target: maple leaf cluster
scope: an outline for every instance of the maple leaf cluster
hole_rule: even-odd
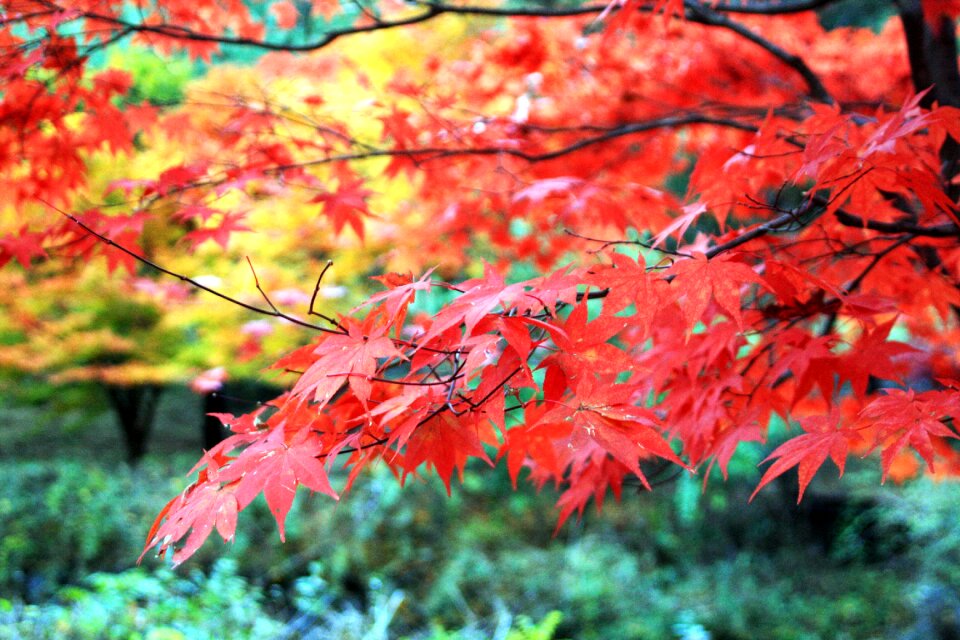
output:
[[[184,152],[155,176],[119,182],[131,215],[104,215],[98,207],[53,225],[19,225],[0,239],[0,261],[27,267],[58,254],[76,258],[106,239],[127,270],[136,270],[144,220],[163,215],[186,227],[183,243],[228,245],[236,231],[265,232],[245,212],[264,199],[310,210],[325,234],[384,244],[382,290],[344,316],[323,315],[310,303],[307,320],[273,305],[247,308],[302,325],[314,338],[273,365],[290,379],[290,390],[250,415],[219,415],[233,433],[198,462],[196,481],[163,509],[149,535],[148,548],[172,549],[175,563],[192,555],[214,529],[231,539],[238,514],[262,493],[281,527],[299,486],[337,498],[372,463],[388,465],[402,481],[431,471],[449,488],[471,459],[505,464],[515,484],[523,472],[537,486],[557,486],[560,523],[632,483],[649,488],[670,469],[723,476],[740,443],[765,440],[772,420],[783,417],[797,430],[771,452],[757,490],[796,467],[800,499],[827,457],[842,471],[849,457],[878,451],[884,478],[903,479],[919,457],[933,473],[956,473],[960,321],[960,119],[954,2],[896,3],[899,15],[876,27],[825,29],[814,10],[832,2],[801,0],[618,2],[565,9],[432,3],[381,4],[293,45],[269,38],[241,2],[227,12],[207,2],[164,2],[146,7],[140,22],[128,22],[119,3],[68,2],[62,6],[25,0],[9,20],[46,34],[29,43],[16,30],[3,30],[3,71],[15,84],[0,96],[0,107],[17,110],[36,146],[17,143],[16,128],[0,124],[0,179],[19,186],[13,205],[44,198],[64,203],[82,190],[86,148],[104,141],[120,152],[139,126],[179,142]],[[226,79],[196,102],[146,119],[135,106],[115,107],[130,83],[114,73],[86,83],[82,47],[107,46],[113,37],[135,37],[207,57],[222,43],[274,51],[257,63],[264,87],[246,94]],[[362,34],[402,38],[388,51],[413,50],[409,64],[358,63],[359,49],[332,49]],[[497,27],[464,33],[447,52],[412,46],[437,25],[494,15]],[[308,11],[281,1],[269,13],[282,30],[339,13],[336,3],[317,3]],[[334,467],[346,469],[345,489],[335,490],[329,477]],[[103,118],[128,123],[106,135]],[[446,301],[431,313],[421,312],[429,300]],[[50,176],[72,176],[54,189]],[[304,244],[318,227],[304,225]]]

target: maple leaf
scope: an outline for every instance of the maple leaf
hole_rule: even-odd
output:
[[[372,387],[370,379],[377,371],[379,359],[406,358],[385,334],[386,327],[382,325],[365,334],[363,326],[355,322],[348,322],[348,334],[328,334],[312,351],[313,362],[303,373],[293,388],[292,394],[312,398],[318,405],[315,409],[320,410],[330,402],[335,394],[344,384],[348,384],[351,390],[365,407],[369,399]]]
[[[634,322],[641,326],[645,335],[649,330],[653,321],[665,302],[665,281],[648,273],[642,258],[635,260],[618,252],[610,255],[612,266],[600,266],[592,268],[585,280],[589,283],[598,287],[609,289],[605,302],[604,310],[611,315],[629,306],[634,304]]]
[[[577,512],[579,518],[582,514],[588,501],[593,498],[598,509],[602,508],[604,497],[609,488],[619,500],[626,468],[619,462],[609,458],[605,458],[598,460],[591,460],[569,478],[569,485],[557,501],[557,506],[560,510],[557,525],[554,531],[555,536],[573,512]]]
[[[506,432],[504,441],[498,453],[498,459],[505,456],[507,461],[507,468],[514,488],[516,488],[520,471],[528,460],[535,460],[536,467],[542,473],[548,473],[558,480],[562,477],[564,465],[556,443],[569,439],[571,425],[563,423],[543,423],[540,419],[547,405],[535,405],[527,404],[524,409],[527,424],[511,428]]]
[[[205,466],[196,482],[166,504],[156,518],[147,536],[147,543],[138,561],[142,560],[148,549],[158,545],[160,554],[186,536],[186,542],[180,547],[174,549],[173,560],[174,565],[180,564],[196,552],[215,528],[224,540],[231,540],[234,536],[238,513],[241,508],[234,492],[235,486],[223,486],[219,479],[220,460],[209,453],[197,464]]]
[[[586,182],[580,178],[574,177],[557,177],[539,180],[516,192],[511,200],[515,203],[529,202],[537,205],[552,197],[570,194],[575,189],[582,187]]]
[[[706,203],[697,201],[682,207],[682,215],[676,217],[675,220],[654,237],[654,242],[652,246],[656,247],[663,243],[669,236],[675,232],[678,234],[678,239],[682,240],[683,236],[689,227],[705,213],[707,212],[707,207]]]
[[[839,356],[837,370],[842,380],[848,380],[855,394],[861,399],[866,396],[870,375],[885,380],[895,380],[907,371],[907,365],[902,356],[919,352],[917,348],[902,342],[889,341],[889,334],[897,319],[891,320],[865,332],[850,351]]]
[[[733,261],[731,254],[725,254],[709,259],[703,253],[697,252],[693,258],[677,261],[669,272],[675,276],[671,286],[676,289],[675,296],[679,299],[688,327],[692,328],[701,318],[711,298],[734,320],[741,332],[744,328],[740,309],[740,289],[743,284],[753,283],[766,287],[765,282],[748,266],[740,262]]]
[[[524,296],[518,296],[514,303],[514,309],[518,315],[530,316],[544,310],[549,316],[554,314],[559,303],[570,304],[575,304],[578,296],[577,289],[582,282],[582,270],[578,270],[569,265],[541,278],[537,278],[520,283],[525,290]]]
[[[27,225],[23,225],[17,233],[8,234],[0,239],[0,268],[8,263],[11,259],[15,259],[24,269],[29,268],[34,258],[43,258],[48,255],[42,246],[47,236],[46,232],[29,231]]]
[[[408,306],[415,298],[417,291],[429,291],[433,283],[431,278],[434,268],[430,268],[419,280],[413,281],[412,276],[404,276],[397,274],[389,274],[385,276],[374,276],[373,279],[378,280],[390,288],[386,291],[375,294],[353,310],[355,312],[364,307],[382,304],[386,315],[385,321],[388,326],[394,326],[398,332],[404,323]]]
[[[398,148],[405,149],[415,145],[419,136],[419,132],[417,128],[412,125],[410,119],[412,114],[406,110],[400,109],[395,105],[391,105],[391,109],[388,114],[379,118],[383,124],[382,140],[392,139],[397,144]]]
[[[180,190],[187,186],[191,185],[205,175],[207,170],[206,166],[199,164],[194,164],[190,165],[180,165],[172,167],[162,172],[154,184],[153,187],[159,195],[166,195],[172,192]]]
[[[564,323],[559,325],[565,334],[554,336],[560,351],[550,357],[549,361],[555,361],[563,368],[569,380],[578,380],[582,374],[615,374],[626,371],[633,371],[636,365],[634,359],[622,349],[610,344],[610,340],[630,325],[628,318],[603,314],[587,323],[588,307],[587,301],[581,301],[571,312]]]
[[[186,222],[190,220],[195,220],[201,223],[205,223],[213,217],[217,215],[222,215],[223,212],[200,203],[189,204],[178,209],[171,217],[179,222]]]
[[[247,448],[227,466],[220,471],[220,480],[227,483],[236,483],[233,492],[240,507],[246,507],[261,491],[265,496],[267,503],[277,522],[281,540],[285,538],[284,523],[299,485],[303,485],[314,491],[339,499],[338,495],[331,487],[323,464],[318,458],[326,453],[324,444],[318,435],[310,429],[298,429],[290,439],[285,438],[285,430],[282,425],[273,428],[266,437]]]
[[[438,475],[444,483],[448,496],[451,491],[450,481],[454,470],[458,470],[461,478],[466,460],[470,457],[478,457],[492,466],[493,464],[484,451],[482,441],[473,425],[461,421],[451,414],[444,412],[432,417],[422,424],[419,424],[406,441],[406,450],[403,458],[404,476],[415,471],[417,467],[426,462],[434,467]]]
[[[794,466],[798,466],[799,488],[797,503],[799,504],[807,487],[818,469],[829,456],[837,466],[842,477],[851,442],[856,442],[861,439],[856,430],[839,426],[839,416],[835,408],[829,416],[817,416],[801,419],[799,424],[807,433],[793,438],[777,447],[761,464],[772,460],[776,460],[765,472],[758,485],[750,497],[751,501],[762,488]]]
[[[231,235],[236,232],[253,231],[241,221],[247,216],[242,212],[229,213],[223,213],[218,223],[214,226],[204,227],[188,232],[183,238],[190,246],[190,251],[195,251],[200,245],[209,240],[214,242],[222,248],[226,249]]]
[[[276,18],[278,27],[282,29],[291,29],[296,27],[298,19],[298,11],[295,5],[288,0],[271,5],[270,10]]]
[[[649,489],[649,484],[638,463],[639,459],[653,455],[667,460],[685,468],[689,468],[673,451],[656,427],[660,422],[652,411],[632,404],[635,387],[628,385],[611,385],[599,384],[592,376],[584,376],[579,380],[574,397],[544,414],[540,421],[545,423],[570,421],[574,429],[570,443],[575,450],[582,449],[583,440],[592,441],[631,471]]]
[[[323,203],[322,212],[331,219],[335,233],[339,235],[345,226],[349,225],[362,241],[364,237],[364,227],[363,216],[372,217],[367,205],[366,198],[374,194],[371,190],[364,188],[364,181],[361,177],[351,181],[340,181],[336,191],[319,194],[307,202],[312,203]]]
[[[934,470],[934,448],[931,438],[960,438],[944,419],[960,416],[960,396],[954,391],[929,391],[916,394],[914,390],[884,389],[885,395],[872,401],[861,410],[860,415],[869,420],[872,425],[878,428],[874,448],[879,447],[883,449],[881,457],[884,482],[890,472],[896,456],[909,444],[925,461],[931,474]]]
[[[525,292],[521,283],[507,285],[503,277],[490,265],[484,263],[484,277],[462,282],[459,288],[464,292],[455,300],[437,314],[432,325],[423,338],[423,342],[428,342],[449,329],[461,324],[465,325],[465,336],[470,336],[478,323],[488,314],[499,306],[505,309]]]
[[[743,420],[720,433],[713,447],[713,458],[710,462],[704,477],[704,484],[708,480],[713,464],[717,463],[725,480],[727,479],[729,463],[739,444],[745,442],[764,442],[763,432],[756,420]]]

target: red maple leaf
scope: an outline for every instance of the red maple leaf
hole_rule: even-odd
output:
[[[197,465],[205,465],[196,482],[166,504],[156,518],[147,536],[147,542],[140,561],[151,547],[158,546],[160,554],[186,536],[185,544],[174,550],[173,565],[179,564],[194,554],[209,536],[215,527],[224,540],[230,540],[234,536],[238,513],[241,508],[234,492],[237,485],[225,486],[219,480],[220,459],[207,453]]]
[[[11,259],[15,259],[23,268],[29,268],[34,258],[44,258],[47,254],[43,247],[47,232],[30,231],[25,224],[17,233],[11,233],[0,239],[0,268],[8,263]]]
[[[678,239],[682,240],[683,236],[689,227],[707,211],[706,203],[698,201],[682,207],[683,214],[679,216],[670,224],[654,237],[654,241],[653,246],[655,247],[663,243],[672,233],[677,232]]]
[[[418,291],[429,291],[433,283],[431,276],[435,269],[431,268],[418,280],[414,281],[411,276],[405,276],[398,274],[388,274],[384,276],[377,276],[373,278],[388,286],[388,290],[375,294],[353,310],[354,312],[362,308],[381,304],[385,313],[385,323],[389,326],[393,326],[399,331],[404,324],[407,308],[414,299]]]
[[[329,334],[313,350],[312,354],[315,358],[294,386],[292,394],[311,398],[318,404],[317,411],[329,403],[335,394],[346,383],[364,406],[368,402],[372,387],[370,379],[377,371],[379,359],[404,358],[403,354],[395,347],[391,339],[385,335],[385,327],[381,325],[366,334],[362,325],[356,322],[348,322],[348,334]]]
[[[849,427],[839,427],[839,413],[834,409],[829,416],[815,416],[800,420],[800,425],[806,433],[791,439],[776,448],[762,463],[775,460],[764,474],[760,482],[750,497],[751,501],[762,488],[794,466],[798,467],[799,484],[798,503],[802,500],[803,494],[818,469],[829,456],[837,466],[842,477],[851,442],[858,442],[860,437],[856,430]]]
[[[588,441],[596,444],[602,450],[627,467],[649,489],[649,483],[639,465],[639,460],[653,455],[687,468],[686,464],[677,456],[657,428],[659,420],[651,410],[634,405],[632,397],[636,389],[631,385],[602,384],[590,376],[583,376],[579,381],[574,397],[545,413],[541,420],[545,424],[570,421],[574,428],[571,438],[571,448],[589,456],[590,450],[583,445]]]
[[[666,301],[669,292],[665,290],[666,284],[660,277],[649,274],[642,258],[635,260],[623,254],[614,253],[610,256],[613,266],[598,266],[591,269],[586,280],[597,287],[609,289],[604,306],[604,311],[611,315],[631,305],[635,306],[633,322],[641,326],[646,335],[656,315]]]
[[[214,242],[226,249],[231,235],[235,232],[253,231],[242,222],[246,214],[242,212],[228,213],[223,214],[221,220],[214,226],[204,227],[188,232],[183,238],[190,246],[190,251],[196,250],[198,246],[209,240]]]
[[[364,216],[372,217],[365,199],[374,194],[371,190],[364,188],[365,181],[361,178],[357,178],[351,181],[340,180],[336,191],[319,194],[307,202],[323,204],[322,211],[332,221],[335,233],[339,235],[345,226],[349,225],[361,240],[364,238]]]
[[[924,459],[930,471],[934,472],[934,446],[931,438],[956,438],[960,436],[943,420],[960,415],[960,395],[955,391],[928,391],[917,394],[912,390],[884,389],[885,395],[875,399],[862,409],[860,415],[870,421],[878,430],[874,447],[882,447],[881,457],[884,482],[890,472],[891,465],[899,452],[909,445]]]
[[[284,524],[298,486],[303,485],[312,490],[339,499],[338,495],[330,485],[325,468],[320,459],[326,452],[324,444],[317,433],[309,429],[295,429],[292,437],[286,438],[285,428],[281,425],[273,428],[265,438],[251,445],[220,472],[220,481],[227,483],[237,483],[234,492],[238,503],[243,509],[262,491],[277,522],[281,538],[285,537]]]
[[[459,287],[463,292],[456,300],[438,313],[423,339],[424,342],[432,340],[449,329],[462,323],[465,327],[465,337],[472,335],[474,328],[485,316],[499,307],[505,310],[524,292],[522,284],[507,285],[503,277],[489,264],[484,264],[484,277],[463,282]]]
[[[766,286],[765,282],[748,265],[733,260],[730,253],[708,259],[703,253],[697,252],[692,259],[678,260],[670,270],[675,277],[671,285],[675,288],[675,296],[679,299],[688,327],[694,327],[701,318],[711,298],[734,320],[740,330],[744,329],[741,314],[741,285],[751,283]]]
[[[493,464],[484,451],[483,442],[474,424],[462,421],[449,413],[445,412],[434,416],[417,426],[406,441],[402,464],[404,468],[404,477],[425,462],[433,466],[443,482],[449,496],[451,490],[450,481],[454,470],[458,471],[461,476],[468,457],[479,457],[489,464]]]

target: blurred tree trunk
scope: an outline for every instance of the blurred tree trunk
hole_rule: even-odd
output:
[[[204,420],[202,428],[202,436],[203,448],[208,451],[224,439],[227,434],[221,422],[218,418],[208,415],[211,413],[229,413],[229,408],[226,399],[223,395],[213,392],[204,396],[203,401]]]
[[[128,462],[135,465],[147,452],[149,437],[152,430],[156,410],[163,388],[158,385],[140,385],[128,386],[106,385],[105,389],[111,405],[115,412],[123,435]]]

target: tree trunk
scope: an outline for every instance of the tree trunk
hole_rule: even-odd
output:
[[[214,392],[204,396],[203,402],[204,420],[202,428],[202,434],[203,448],[208,451],[224,439],[227,434],[220,420],[207,414],[214,413],[225,413],[229,412],[226,400],[221,394]]]
[[[111,405],[116,413],[123,436],[128,462],[135,465],[146,453],[158,402],[163,388],[158,385],[117,386],[108,384],[105,388]]]

